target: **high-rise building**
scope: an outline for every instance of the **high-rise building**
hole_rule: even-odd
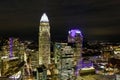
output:
[[[82,47],[83,37],[81,31],[78,29],[71,29],[68,33],[68,43],[70,44],[74,44],[75,46],[74,59],[74,63],[75,61],[74,65],[75,64],[77,68],[76,67],[76,71],[77,75],[80,69],[80,68],[78,67],[82,65],[78,63],[82,60],[82,53],[81,55],[82,51]]]
[[[73,77],[74,75],[74,67],[73,69],[74,65],[73,62],[74,64],[73,60],[74,62],[74,56],[73,58],[74,54],[74,48],[73,48],[70,46],[68,46],[68,43],[55,43],[54,50],[55,54],[54,52],[55,56],[55,64],[57,65],[58,73],[59,71],[59,76],[60,80],[68,80],[68,79]]]
[[[75,59],[78,60],[81,56],[82,51],[82,47],[83,37],[81,31],[78,29],[71,29],[68,33],[68,43],[75,44],[76,47],[74,57],[75,55]]]
[[[39,62],[38,60],[39,64],[39,65],[43,65],[42,64],[46,66],[44,67],[48,67],[48,64],[50,64],[50,27],[48,18],[46,14],[44,13],[41,18],[40,20],[39,33]]]

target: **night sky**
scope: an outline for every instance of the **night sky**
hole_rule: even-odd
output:
[[[15,37],[19,37],[22,39],[31,39],[36,40],[38,39],[38,35],[39,23],[41,17],[44,12],[47,14],[50,21],[51,31],[51,37],[52,41],[63,40],[67,40],[68,30],[70,30],[72,28],[79,28],[83,34],[85,40],[110,40],[119,41],[120,39],[120,0],[0,0],[0,37],[11,37],[9,36]]]

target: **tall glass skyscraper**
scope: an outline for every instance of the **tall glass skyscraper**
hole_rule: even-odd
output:
[[[75,70],[76,76],[79,72],[80,67],[79,69],[80,65],[81,66],[79,63],[81,60],[82,62],[82,53],[81,55],[82,51],[82,47],[83,37],[81,31],[78,29],[71,29],[68,33],[68,43],[73,44],[75,45],[74,58],[74,63],[76,67],[75,69],[77,70]]]
[[[39,34],[39,62],[38,60],[39,64],[39,65],[43,65],[42,64],[46,66],[44,67],[48,67],[48,64],[50,64],[50,27],[48,18],[46,14],[44,13],[41,18],[40,21]]]

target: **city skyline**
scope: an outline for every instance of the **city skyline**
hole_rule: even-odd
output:
[[[84,38],[90,40],[112,40],[117,41],[115,40],[120,40],[119,35],[120,37],[120,31],[119,33],[120,26],[119,22],[120,18],[119,13],[120,15],[120,5],[119,7],[120,2],[119,1],[105,0],[107,1],[101,0],[97,0],[88,1],[90,0],[72,1],[67,1],[69,0],[64,1],[58,0],[59,1],[53,0],[51,1],[45,0],[38,1],[40,0],[34,1],[33,0],[26,2],[28,1],[20,1],[16,0],[18,1],[0,1],[0,37],[5,37],[3,36],[10,37],[8,36],[24,38],[29,39],[33,39],[37,40],[39,24],[40,19],[41,15],[45,12],[48,16],[50,21],[51,31],[51,37],[52,41],[61,40],[67,40],[68,31],[72,28],[79,28],[83,34]]]

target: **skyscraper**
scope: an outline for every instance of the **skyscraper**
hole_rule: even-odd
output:
[[[48,64],[50,64],[50,27],[48,18],[46,14],[44,13],[41,18],[40,20],[39,33],[39,65],[43,65],[42,64],[46,66],[44,67],[48,67]]]
[[[76,66],[76,74],[78,74],[81,64],[80,66],[79,62],[82,61],[82,54],[81,56],[82,51],[82,47],[83,37],[81,31],[78,29],[71,29],[68,33],[68,43],[70,43],[75,44],[76,48],[75,46],[74,60],[75,63],[74,63]]]

